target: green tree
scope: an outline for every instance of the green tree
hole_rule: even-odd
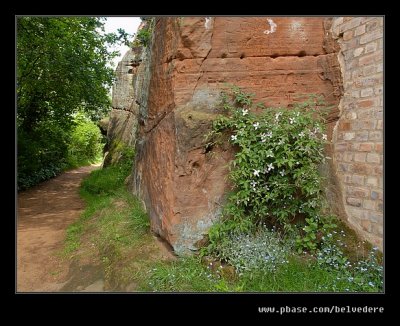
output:
[[[25,185],[38,182],[55,174],[65,162],[68,151],[67,145],[74,122],[74,117],[77,111],[85,112],[92,120],[100,119],[110,108],[110,100],[108,96],[108,88],[112,85],[114,77],[113,70],[108,64],[119,53],[108,51],[108,45],[126,41],[129,35],[120,29],[118,34],[104,34],[104,18],[98,17],[18,17],[17,22],[17,117],[18,139],[18,179],[30,178],[32,182],[26,182]],[[42,177],[32,178],[36,174]],[[42,173],[43,169],[48,172]]]

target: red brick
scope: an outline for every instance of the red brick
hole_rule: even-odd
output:
[[[351,218],[354,219],[355,217],[356,221],[358,219],[365,219],[366,217],[367,212],[363,209],[362,208],[358,208],[350,206],[349,207],[348,205],[347,210]]]
[[[356,38],[353,38],[348,41],[344,42],[341,47],[342,47],[343,50],[353,49],[359,46],[359,45]],[[355,61],[354,59],[353,61]]]
[[[373,200],[364,199],[363,202],[363,208],[373,210],[375,209],[376,202]]]
[[[344,143],[338,143],[334,144],[335,151],[346,151],[348,148],[349,144],[346,142]]]
[[[345,152],[343,156],[342,155],[342,160],[345,162],[352,162],[353,160],[353,153],[351,152]]]
[[[343,174],[342,179],[343,182],[346,183],[351,183],[351,175],[349,174]]]
[[[364,34],[360,39],[360,44],[364,44],[375,40],[383,37],[383,32],[380,27],[380,29],[374,31],[369,33]]]
[[[347,197],[346,199],[346,203],[349,205],[356,207],[361,207],[362,203],[362,200],[358,198],[351,197]]]
[[[365,47],[365,53],[368,53],[376,51],[377,47],[377,42],[370,42],[372,43],[368,43]]]
[[[383,85],[377,85],[379,86],[375,86],[374,89],[374,94],[377,95],[382,95],[383,93]]]
[[[350,140],[354,139],[355,135],[355,133],[353,132],[347,132],[343,134],[343,139],[346,140]]]
[[[357,113],[352,111],[347,113],[346,114],[346,119],[352,120],[357,119]]]
[[[363,26],[366,26],[366,31],[369,32],[377,29],[380,25],[380,23],[378,19],[375,19],[369,22],[365,25]]]
[[[354,163],[352,166],[351,171],[358,174],[368,175],[373,173],[375,169],[368,164],[362,163]]]
[[[356,57],[357,57],[363,53],[364,49],[365,48],[361,47],[356,49],[353,51],[353,56]]]
[[[375,117],[376,113],[376,109],[372,108],[365,108],[361,110],[357,111],[358,119],[363,120],[368,120]],[[367,137],[368,139],[368,136]]]
[[[345,21],[340,27],[340,31],[341,33],[354,28],[360,25],[361,21],[361,17],[347,17],[343,19]],[[346,20],[347,18],[347,22]]]
[[[369,134],[369,140],[382,140],[382,131],[370,131]]]
[[[354,35],[356,36],[361,35],[365,33],[366,27],[365,25],[362,25],[358,27],[355,30]]]
[[[381,108],[379,111],[376,111],[374,117],[379,120],[380,118],[380,120],[383,119],[383,112]]]
[[[376,121],[374,120],[360,120],[362,121],[357,121],[354,123],[353,124],[353,130],[368,130],[375,129]]]
[[[368,153],[367,156],[367,162],[374,163],[378,163],[379,165],[380,161],[380,155],[375,153]]]
[[[339,126],[339,130],[344,131],[349,131],[351,126],[350,122],[342,122]]]
[[[368,219],[375,223],[382,223],[383,221],[383,215],[381,213],[373,212],[369,212],[368,217]]]
[[[361,198],[367,198],[368,194],[368,192],[367,190],[363,188],[355,187],[348,186],[346,190],[346,194],[352,197]]]
[[[337,161],[342,161],[343,159],[343,152],[337,152],[336,154],[335,152],[334,159]]]
[[[361,97],[368,97],[373,95],[373,93],[374,93],[372,88],[364,88],[366,89],[362,89],[361,92]]]
[[[350,40],[353,36],[353,31],[351,30],[344,32],[343,36],[343,40],[345,41]]]
[[[378,153],[382,154],[383,152],[383,144],[379,143],[375,144],[375,151]]]
[[[372,143],[360,143],[359,150],[359,151],[366,152],[370,152],[372,149],[374,144]]]
[[[383,175],[383,167],[381,166],[376,166],[374,169],[374,173],[378,175]]]
[[[355,153],[354,156],[354,161],[357,162],[365,162],[366,158],[366,153]]]
[[[360,141],[364,141],[368,140],[368,131],[364,131],[366,130],[357,132],[356,139],[356,140]]]
[[[364,176],[360,175],[353,175],[352,178],[352,183],[356,185],[364,185]]]
[[[336,17],[338,18],[334,18],[332,25],[332,26],[337,27],[337,26],[342,24],[344,21],[344,17]]]
[[[378,186],[378,178],[376,177],[368,176],[366,182],[366,184],[371,186],[376,187]]]
[[[339,163],[338,166],[338,171],[343,172],[351,172],[351,165],[346,163]]]
[[[379,73],[379,76],[369,77],[362,78],[354,81],[354,86],[359,88],[363,88],[371,86],[376,86],[374,85],[382,84],[383,80]],[[375,70],[374,66],[368,66],[363,69],[371,72],[374,68]]]
[[[375,54],[371,54],[369,55],[365,55],[361,57],[360,57],[359,61],[359,65],[369,65],[373,63],[375,59]]]
[[[363,74],[364,76],[368,76],[374,74],[376,71],[376,67],[374,66],[368,66],[363,69]]]

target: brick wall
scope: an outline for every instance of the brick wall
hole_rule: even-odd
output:
[[[383,245],[383,17],[339,17],[333,19],[332,28],[332,34],[338,40],[341,50],[338,54],[342,72],[344,93],[339,106],[340,116],[333,133],[334,151],[334,165],[341,184],[344,206],[349,224],[365,239],[382,249]]]

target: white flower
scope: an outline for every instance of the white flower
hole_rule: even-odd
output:
[[[266,172],[270,172],[269,171],[274,169],[274,167],[272,163],[269,164],[268,163],[265,169]]]
[[[278,121],[281,114],[282,116],[282,113],[281,112],[277,112],[279,113],[276,113],[275,118],[276,121]]]
[[[289,118],[289,123],[292,124],[296,121],[295,118]]]
[[[272,131],[269,131],[266,136],[270,138],[272,137]]]
[[[301,138],[305,136],[303,135],[305,135],[303,131],[300,133],[299,132],[299,137],[301,137]]]
[[[280,176],[283,176],[285,175],[285,170],[283,170],[281,171],[278,172],[282,175]]]
[[[242,109],[242,112],[243,116],[247,115],[248,114],[248,110],[246,109]]]
[[[254,169],[254,173],[253,171],[254,176],[259,176],[260,170],[258,170]]]
[[[370,281],[368,284],[369,286],[373,287],[374,286],[373,282]]]
[[[327,135],[325,134],[323,134],[322,137],[323,140],[327,140]]]
[[[251,184],[251,185],[253,189],[254,191],[257,184],[257,182],[256,181],[252,181]]]
[[[253,124],[253,127],[257,130],[259,127],[259,122],[257,122]]]
[[[261,138],[261,142],[265,142],[266,140],[267,135],[264,133],[263,132],[260,136]]]
[[[231,139],[232,141],[236,141],[237,139],[237,135],[231,135]]]

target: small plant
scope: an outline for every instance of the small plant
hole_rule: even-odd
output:
[[[309,218],[305,218],[306,225],[302,229],[302,235],[298,235],[296,239],[296,244],[299,254],[304,250],[312,252],[316,250],[318,245],[321,243],[323,236],[332,230],[337,226],[333,221],[335,217],[333,216],[325,216],[321,218],[317,215]]]
[[[285,242],[283,242],[279,235],[274,229],[270,230],[264,225],[259,227],[255,233],[231,233],[227,241],[222,243],[218,250],[218,257],[235,267],[236,271],[239,275],[243,275],[243,273],[251,273],[257,271],[271,272],[277,270],[277,267],[288,262],[287,260],[290,249]]]
[[[133,42],[133,46],[140,46],[147,47],[150,43],[151,38],[153,31],[154,22],[154,18],[147,18],[143,21],[146,21],[146,25],[137,32],[135,39]]]
[[[319,267],[328,271],[338,273],[333,283],[322,288],[323,290],[362,292],[375,292],[383,290],[383,266],[378,262],[377,255],[377,248],[371,249],[367,257],[361,260],[352,263],[344,253],[343,250],[345,246],[343,240],[344,234],[342,230],[339,234],[336,230],[326,234],[323,238],[322,245],[316,254],[317,262]]]

